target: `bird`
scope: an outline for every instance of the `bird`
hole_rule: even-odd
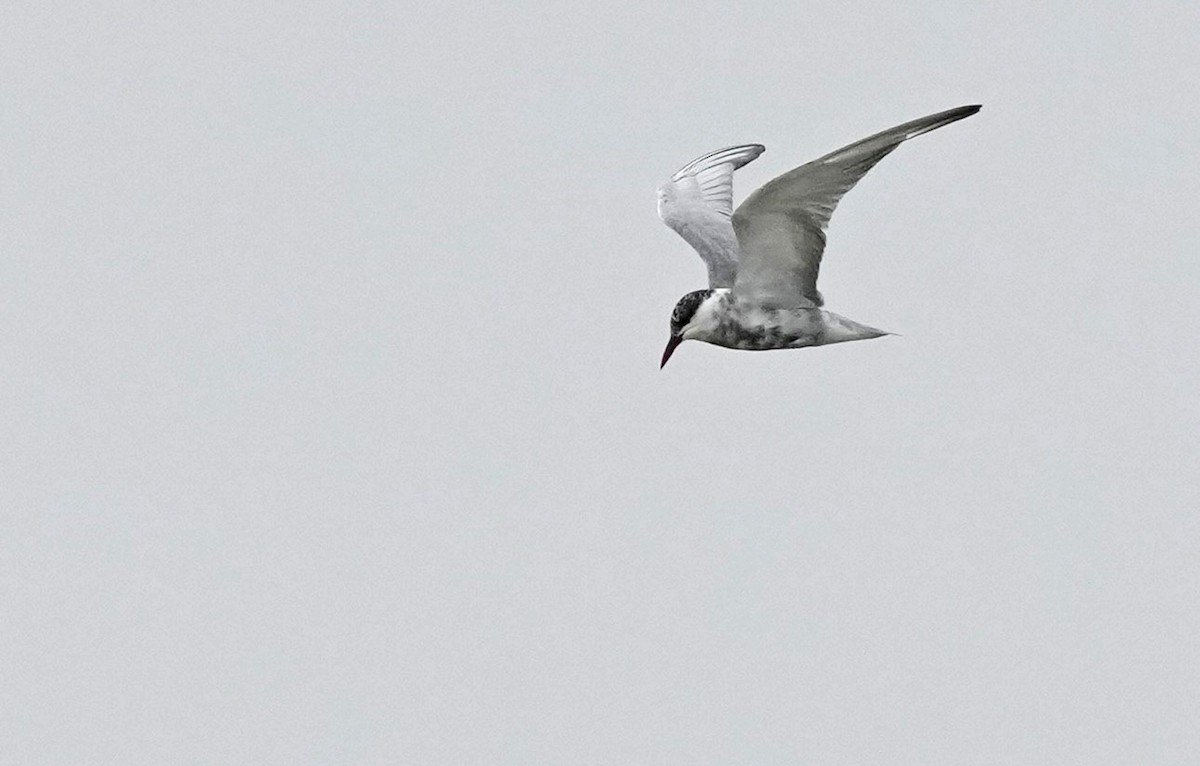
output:
[[[670,317],[670,336],[661,360],[660,370],[683,341],[696,340],[734,349],[757,350],[799,348],[870,339],[893,334],[827,311],[816,284],[830,219],[841,198],[875,165],[905,141],[977,113],[982,105],[966,105],[913,120],[864,138],[778,176],[749,195],[735,211],[732,207],[733,173],[765,152],[762,144],[746,144],[719,149],[690,161],[657,189],[659,218],[697,251],[707,267],[709,288],[686,293],[676,304]]]

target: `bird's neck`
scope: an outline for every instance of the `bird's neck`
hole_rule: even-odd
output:
[[[728,324],[733,313],[732,307],[733,303],[729,288],[716,288],[698,307],[684,334],[685,339],[692,339],[708,341],[710,337],[724,326]]]

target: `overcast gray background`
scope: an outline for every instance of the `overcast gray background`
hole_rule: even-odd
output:
[[[746,3],[217,3],[184,12],[153,3],[10,3],[0,35],[0,597],[0,762],[5,764],[320,763],[487,764],[1194,764],[1200,761],[1200,344],[1197,340],[1200,11],[1194,2],[1039,4],[775,2]],[[887,158],[845,199],[833,222],[821,285],[832,310],[903,336],[799,352],[752,354],[687,343],[662,373],[657,366],[674,300],[705,283],[701,262],[655,215],[655,186],[693,156],[730,143],[762,141],[769,151],[736,177],[737,199],[780,172],[881,128],[964,103],[984,103],[981,114],[914,141]]]

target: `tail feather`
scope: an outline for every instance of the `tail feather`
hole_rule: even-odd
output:
[[[826,345],[835,343],[869,339],[896,334],[887,331],[865,325],[829,311],[821,310],[823,325],[819,345]]]

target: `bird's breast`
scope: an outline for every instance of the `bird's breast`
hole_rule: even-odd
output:
[[[820,312],[812,309],[777,309],[754,306],[744,307],[733,305],[715,329],[709,342],[726,347],[747,350],[764,350],[802,347],[817,344],[821,329]]]

